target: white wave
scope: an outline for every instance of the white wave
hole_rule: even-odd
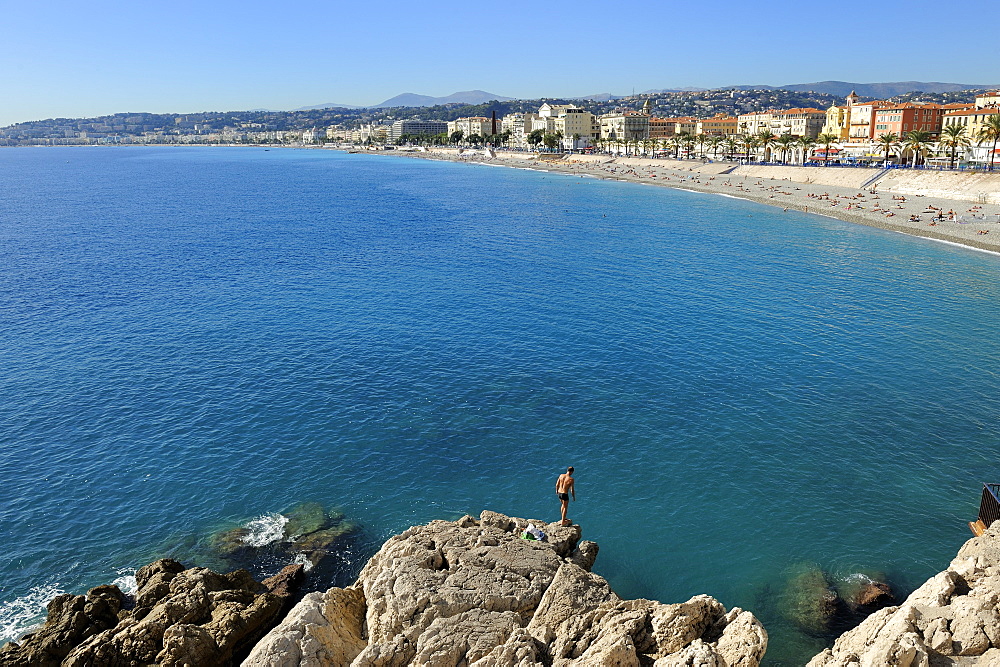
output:
[[[306,555],[302,553],[297,553],[293,561],[293,564],[300,564],[304,566],[304,570],[308,572],[313,568],[313,563],[308,559]]]
[[[253,547],[261,547],[281,540],[284,535],[284,528],[290,519],[276,513],[269,513],[256,518],[248,522],[245,527],[250,531],[241,541]]]
[[[0,645],[19,639],[30,630],[41,624],[44,620],[47,605],[52,598],[65,592],[57,582],[32,588],[27,594],[12,601],[0,604]]]
[[[875,583],[875,580],[868,576],[862,573],[852,573],[843,577],[843,581],[847,583],[867,585],[866,584]]]
[[[116,571],[119,576],[111,582],[117,586],[124,593],[128,595],[134,595],[138,589],[137,581],[135,576],[136,572],[136,568],[121,568]]]

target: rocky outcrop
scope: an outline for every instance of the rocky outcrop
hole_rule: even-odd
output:
[[[410,529],[388,540],[366,565],[353,586],[308,595],[252,651],[244,666],[352,664],[385,667],[414,664],[490,667],[521,665],[757,665],[767,646],[766,631],[751,613],[736,609],[728,611],[710,596],[697,596],[681,604],[665,604],[648,600],[621,600],[603,578],[589,571],[597,554],[597,544],[581,540],[580,528],[532,522],[546,534],[546,541],[522,539],[528,521],[486,511],[477,520],[469,515],[455,522],[439,521]]]
[[[842,635],[833,646],[814,657],[809,663],[810,667],[895,665],[900,667],[942,665],[1000,665],[1000,521],[981,536],[967,541],[948,568],[929,580],[909,596],[902,604],[875,612],[856,628]]]
[[[86,596],[60,595],[51,600],[47,607],[48,619],[43,627],[22,639],[20,644],[10,643],[0,649],[0,664],[11,667],[32,666],[48,667],[59,665],[72,649],[100,632],[116,626],[119,620],[118,614],[127,598],[117,586],[101,586],[90,590]]]
[[[133,600],[129,599],[115,586],[104,586],[93,589],[85,596],[59,596],[50,603],[48,619],[40,630],[0,650],[0,665],[62,665],[69,667],[96,665],[224,665],[245,654],[262,635],[276,623],[295,582],[302,579],[302,565],[290,566],[270,580],[271,588],[257,582],[243,569],[222,575],[203,568],[186,568],[175,560],[163,559],[141,568],[136,574],[138,588]]]

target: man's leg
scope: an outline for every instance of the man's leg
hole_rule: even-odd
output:
[[[564,524],[566,523],[568,507],[568,500],[561,500],[561,523]]]

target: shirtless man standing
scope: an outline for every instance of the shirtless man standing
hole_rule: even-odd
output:
[[[574,470],[573,466],[569,466],[566,473],[561,474],[557,480],[556,485],[556,492],[561,504],[561,525],[566,526],[572,523],[567,519],[567,515],[570,493],[575,502],[575,492],[574,479],[572,476]]]

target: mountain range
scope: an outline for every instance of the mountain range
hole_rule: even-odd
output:
[[[499,101],[509,101],[515,98],[506,97],[480,90],[458,92],[442,97],[435,97],[410,93],[404,93],[391,98],[373,106],[372,108],[401,107],[419,107],[441,105],[454,103],[469,104],[480,104],[494,100]]]

